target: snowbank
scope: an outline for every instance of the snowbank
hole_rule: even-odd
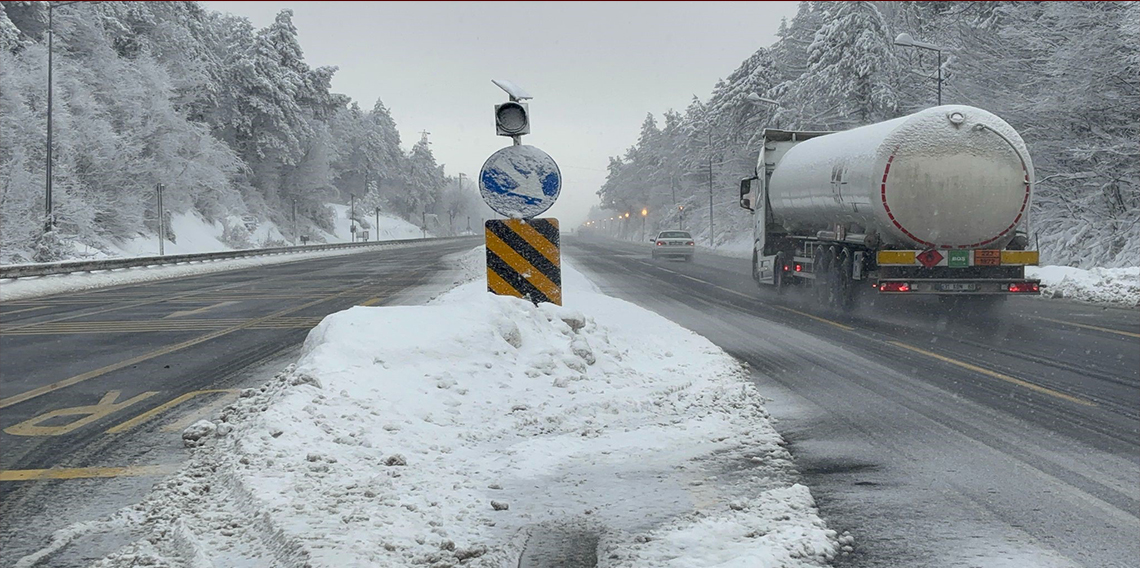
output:
[[[1027,267],[1026,272],[1027,277],[1040,279],[1045,287],[1042,291],[1043,297],[1063,298],[1100,303],[1120,304],[1132,307],[1140,306],[1140,267],[1120,268],[1096,268],[1088,270],[1078,268],[1061,266],[1042,266],[1040,267]]]
[[[185,470],[161,483],[143,503],[120,512],[116,519],[142,537],[96,565],[199,564],[301,566],[517,566],[520,553],[557,559],[561,553],[598,553],[598,566],[821,566],[851,542],[824,527],[808,489],[795,483],[790,457],[741,365],[705,339],[637,306],[603,295],[571,267],[563,267],[568,308],[487,295],[478,250],[454,262],[470,269],[473,280],[420,307],[356,307],[327,317],[307,338],[299,362],[223,411],[212,437],[196,439],[207,427],[188,432],[188,445],[199,445]]]

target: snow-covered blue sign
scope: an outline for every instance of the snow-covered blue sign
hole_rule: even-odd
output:
[[[483,165],[479,178],[479,186],[482,197],[493,210],[508,218],[532,218],[544,212],[552,206],[559,195],[561,187],[561,175],[557,164],[548,154],[534,146],[516,145],[503,148],[491,155]]]

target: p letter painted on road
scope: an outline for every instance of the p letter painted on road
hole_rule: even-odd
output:
[[[488,220],[485,224],[488,290],[496,294],[525,298],[535,303],[546,302],[562,305],[559,226],[557,219],[549,218],[525,219]]]

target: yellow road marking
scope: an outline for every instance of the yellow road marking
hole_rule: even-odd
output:
[[[362,302],[358,305],[365,306],[372,306],[381,302],[382,298],[378,297],[374,297],[369,299]]]
[[[169,474],[176,470],[176,466],[170,465],[146,465],[144,466],[64,468],[13,470],[0,470],[0,482],[7,481],[62,480],[75,479],[104,478],[139,476],[153,476]]]
[[[293,307],[289,308],[224,329],[159,349],[122,361],[109,365],[9,397],[0,399],[0,409],[32,399],[126,367],[205,342],[273,319],[323,303],[331,299],[357,292],[373,284],[364,284],[325,298],[318,299]]]
[[[824,323],[840,328],[847,331],[854,331],[854,327],[850,326],[824,318],[815,316],[810,314],[793,309],[781,306],[772,306],[779,309],[805,317]]]
[[[239,302],[235,300],[228,301],[224,301],[211,305],[191,310],[186,310],[176,311],[164,317],[163,319],[173,318],[177,318],[189,315],[193,315],[221,307],[232,305]]]
[[[122,409],[158,394],[154,391],[145,392],[123,402],[115,403],[122,391],[116,390],[107,392],[97,404],[58,409],[44,413],[10,427],[3,429],[7,434],[22,436],[56,436],[68,433],[78,428],[101,419]],[[40,423],[48,421],[54,418],[65,416],[83,416],[78,419],[62,425],[54,426],[39,426]]]
[[[1036,316],[1030,316],[1035,318],[1060,324],[1095,330],[1110,333],[1122,335],[1136,338],[1140,338],[1140,334],[1136,333],[1119,330],[1065,321],[1042,317]]]
[[[221,397],[223,401],[229,400],[236,397],[238,389],[215,389],[211,390],[206,390],[192,391],[184,394],[122,423],[107,429],[105,433],[117,434],[130,429],[190,399],[204,394],[217,393],[228,393],[234,396],[229,397]]]
[[[893,345],[905,349],[978,373],[1029,389],[1037,392],[1086,406],[1097,407],[1096,403],[1091,401],[1059,392],[1055,390],[974,365],[919,348],[897,341],[887,341]]]

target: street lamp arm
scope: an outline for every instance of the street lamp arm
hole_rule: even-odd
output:
[[[908,33],[903,32],[897,36],[894,42],[896,45],[920,48],[940,52],[944,50],[941,47],[928,43],[916,40]]]

